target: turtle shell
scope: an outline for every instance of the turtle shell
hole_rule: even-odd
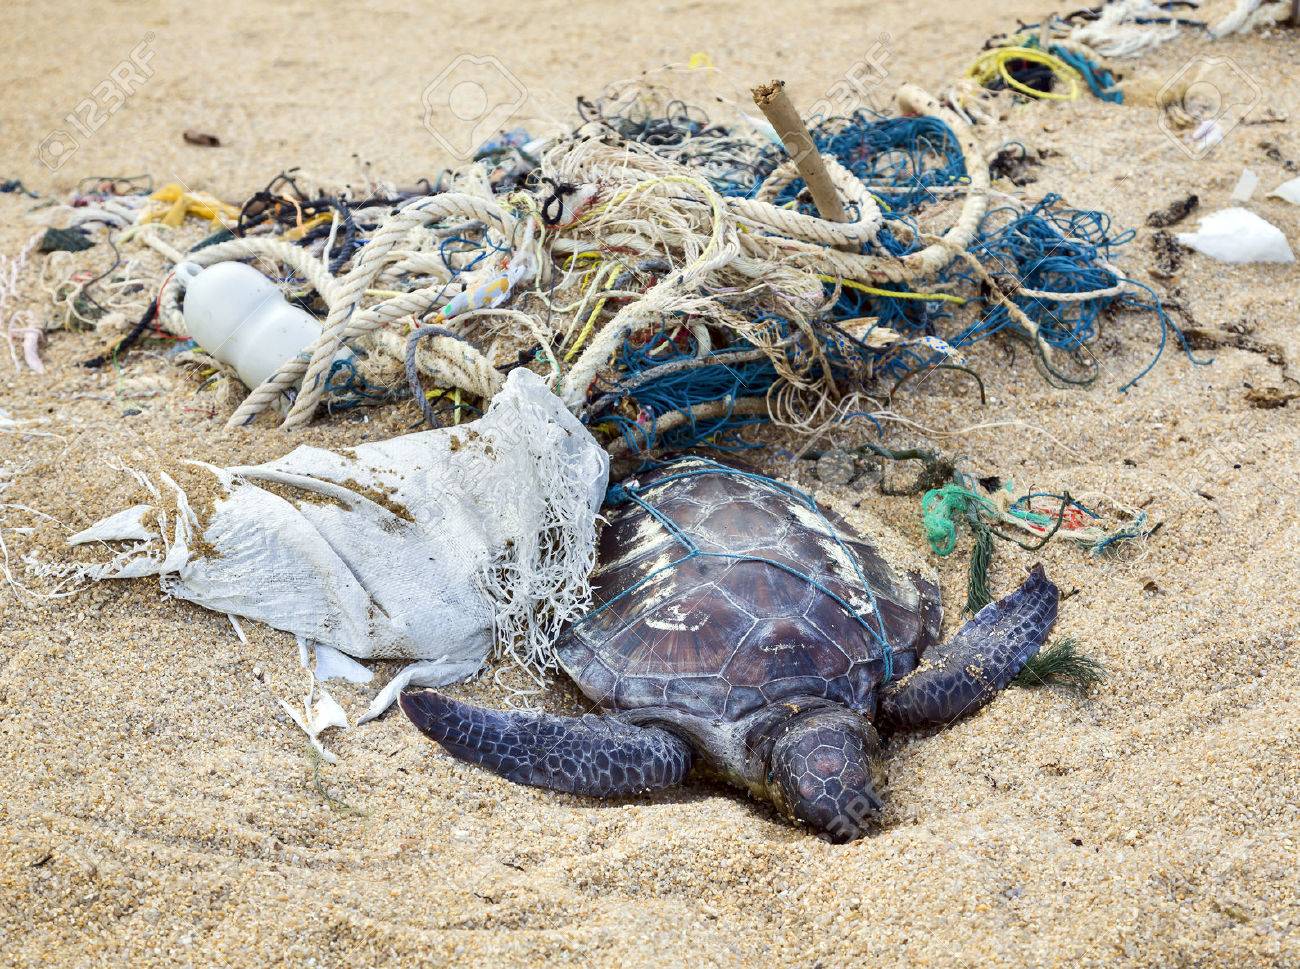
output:
[[[595,609],[568,630],[558,649],[562,665],[588,697],[606,709],[672,708],[699,718],[736,720],[763,706],[794,697],[824,696],[869,716],[886,667],[883,640],[889,643],[895,676],[912,669],[920,652],[937,638],[941,621],[938,587],[918,573],[897,569],[840,517],[785,486],[703,459],[686,457],[624,484],[639,499],[614,506],[600,538],[593,586]]]

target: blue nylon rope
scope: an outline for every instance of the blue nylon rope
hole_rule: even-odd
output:
[[[1053,45],[1048,52],[1075,68],[1083,77],[1093,95],[1102,100],[1122,105],[1124,99],[1123,91],[1113,88],[1116,82],[1110,71],[1089,60],[1082,55]]]
[[[692,458],[706,466],[677,472],[654,482],[644,488],[629,488],[617,484],[609,490],[606,500],[617,505],[627,500],[635,503],[659,522],[676,541],[687,549],[687,554],[651,572],[579,621],[586,622],[659,575],[695,558],[713,558],[770,565],[801,580],[839,604],[881,646],[883,659],[883,683],[889,683],[893,677],[893,651],[885,633],[884,621],[874,594],[861,569],[859,562],[810,495],[772,478],[731,468],[706,458]],[[644,500],[641,493],[681,479],[711,474],[728,475],[748,480],[799,499],[817,515],[851,564],[862,589],[869,599],[879,630],[874,629],[858,610],[840,596],[806,573],[780,562],[763,557],[704,551],[667,515]]]

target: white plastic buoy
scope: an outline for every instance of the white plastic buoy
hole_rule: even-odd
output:
[[[243,263],[228,261],[203,268],[192,262],[181,263],[176,269],[177,280],[184,288],[183,315],[189,335],[217,360],[234,368],[241,381],[251,388],[256,388],[320,337],[322,324],[308,312],[288,302],[275,284],[259,271]],[[341,350],[338,358],[350,358],[350,351]]]

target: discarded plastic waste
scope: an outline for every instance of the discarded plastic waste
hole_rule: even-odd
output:
[[[204,268],[192,262],[181,263],[176,269],[177,282],[185,289],[183,312],[189,335],[217,360],[233,367],[244,384],[251,388],[257,387],[280,369],[285,362],[295,357],[320,337],[321,325],[310,313],[286,301],[278,287],[262,273],[243,263],[226,261]],[[351,359],[351,352],[343,348],[335,359]]]
[[[1259,184],[1259,177],[1249,168],[1244,168],[1230,196],[1233,202],[1242,203],[1248,202],[1253,195]]]
[[[1225,134],[1223,127],[1215,120],[1206,120],[1199,123],[1186,140],[1199,150],[1207,150],[1217,145],[1223,141]]]
[[[359,684],[370,682],[374,675],[370,669],[333,647],[318,643],[315,649],[316,664],[314,674],[318,681],[323,682],[333,679],[342,679]]]
[[[327,763],[336,763],[337,757],[322,746],[318,736],[324,731],[331,728],[346,729],[348,725],[345,711],[323,687],[318,687],[314,678],[310,683],[300,709],[280,698],[279,703],[296,725],[306,733],[312,745]]]
[[[1202,218],[1196,232],[1178,234],[1177,239],[1182,244],[1222,262],[1235,263],[1270,262],[1289,263],[1296,261],[1285,235],[1279,229],[1259,216],[1243,208],[1233,207],[1211,213]]]
[[[1271,192],[1269,193],[1269,197],[1274,197],[1279,198],[1294,204],[1300,205],[1300,176],[1289,180],[1281,184]]]
[[[70,539],[71,545],[94,541],[131,543],[106,563],[81,568],[92,579],[159,575],[164,591],[215,610],[258,620],[358,658],[400,658],[430,661],[407,671],[407,679],[426,684],[463,680],[481,668],[493,646],[534,672],[555,667],[551,645],[565,623],[581,614],[588,604],[588,577],[594,561],[595,521],[607,485],[608,455],[535,374],[522,368],[513,370],[482,420],[367,444],[339,453],[303,445],[277,461],[255,466],[223,468],[202,464],[225,488],[210,512],[199,510],[171,476],[133,473],[155,500],[114,514]],[[318,674],[353,677],[357,671],[319,655]],[[166,511],[168,492],[174,494],[175,514]]]

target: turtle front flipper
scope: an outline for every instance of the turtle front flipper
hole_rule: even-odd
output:
[[[882,690],[879,717],[882,725],[896,730],[946,724],[980,708],[1017,675],[1028,660],[1038,652],[1057,617],[1060,591],[1046,576],[1040,564],[1035,566],[1021,588],[1002,599],[984,607],[946,643],[926,650],[917,669]]]
[[[677,785],[684,779],[691,765],[693,751],[684,739],[660,727],[632,725],[611,717],[589,715],[577,718],[536,713],[491,711],[452,700],[429,689],[404,693],[399,704],[416,726],[457,758],[486,768],[513,782],[566,792],[602,797],[626,795]]]

